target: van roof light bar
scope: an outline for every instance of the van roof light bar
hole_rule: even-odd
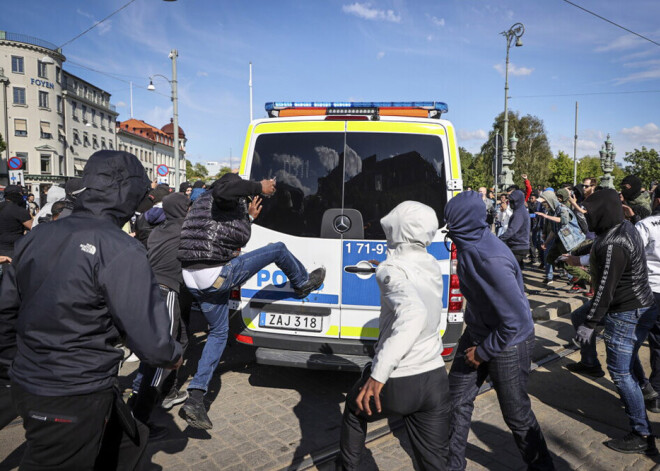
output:
[[[448,112],[448,106],[445,102],[429,101],[412,102],[268,102],[264,105],[269,117],[275,117],[287,115],[346,115],[366,114],[376,116],[380,115],[401,116],[421,116],[420,112],[429,118],[440,118],[442,114]],[[289,112],[281,113],[285,110]]]

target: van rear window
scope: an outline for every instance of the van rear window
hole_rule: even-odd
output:
[[[411,200],[419,201],[434,208],[442,225],[444,206],[446,202],[446,183],[442,142],[438,136],[414,134],[380,133],[285,133],[260,135],[256,140],[250,179],[257,180],[276,177],[278,190],[272,197],[264,200],[264,208],[256,223],[273,230],[296,236],[320,237],[323,214],[328,209],[347,208],[361,212],[365,239],[385,240],[385,236],[380,225],[380,219],[402,201]]]

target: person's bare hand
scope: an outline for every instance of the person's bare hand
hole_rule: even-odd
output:
[[[10,257],[6,256],[1,256],[0,254],[0,264],[7,264],[12,262],[12,260]]]
[[[536,215],[544,218],[546,217],[546,213],[542,212],[535,212]]]
[[[257,218],[259,215],[263,207],[262,204],[262,198],[258,196],[257,196],[253,198],[249,204],[248,208],[248,212],[250,216],[251,216],[253,220]]]
[[[527,174],[523,174],[521,175],[524,180],[527,180],[528,178]]]
[[[465,352],[465,361],[467,365],[475,369],[477,369],[483,360],[479,356],[476,351],[476,347],[469,347]]]
[[[578,256],[573,255],[569,254],[563,254],[563,260],[567,265],[574,266],[581,266],[580,259],[580,257]]]
[[[627,205],[622,205],[623,210],[625,218],[631,218],[635,216],[635,214],[631,207]]]
[[[271,195],[275,193],[276,188],[276,184],[275,179],[265,179],[261,181],[262,193],[262,194],[267,195]]]
[[[540,246],[542,250],[546,250],[546,244],[544,243],[540,245]]]
[[[380,400],[380,393],[385,383],[381,383],[370,377],[367,381],[361,388],[360,392],[356,400],[356,404],[359,411],[366,413],[369,417],[372,413],[370,406],[370,401],[373,396],[376,410],[379,414],[382,410]]]
[[[151,188],[154,189],[157,187],[158,183],[157,184],[157,179],[154,179],[151,183]]]

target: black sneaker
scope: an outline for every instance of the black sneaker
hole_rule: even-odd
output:
[[[647,410],[654,413],[660,413],[660,397],[656,397],[654,398],[645,400],[645,405]]]
[[[191,427],[208,430],[213,428],[213,425],[209,418],[203,401],[197,401],[190,396],[185,402],[181,410],[186,421]]]
[[[652,456],[658,453],[655,443],[655,437],[651,435],[645,437],[632,432],[622,438],[618,439],[614,439],[604,442],[607,447],[621,453],[630,454],[642,453]]]
[[[189,395],[187,391],[181,391],[175,388],[174,387],[163,400],[161,406],[163,409],[167,410],[171,409],[175,405],[180,404],[184,402],[188,399]]]
[[[305,284],[298,288],[294,288],[295,298],[302,299],[308,296],[312,292],[318,289],[322,285],[325,278],[326,272],[325,268],[321,267],[316,269],[309,274],[309,279]]]
[[[588,366],[581,362],[578,362],[565,365],[566,369],[574,373],[589,376],[595,378],[599,378],[604,376],[605,374],[600,366]]]
[[[641,388],[643,395],[645,401],[653,399],[658,397],[659,396],[657,392],[655,391],[650,383],[648,383],[642,388]]]

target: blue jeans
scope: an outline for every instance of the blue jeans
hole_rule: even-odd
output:
[[[553,262],[547,258],[550,251],[555,243],[554,238],[547,247],[543,254],[543,258],[545,265],[545,277],[549,280],[553,280],[553,274],[554,268],[551,262]]]
[[[188,287],[194,298],[199,302],[201,310],[209,325],[209,334],[200,359],[197,370],[187,389],[199,389],[206,392],[212,376],[218,364],[226,346],[229,328],[228,319],[228,300],[231,289],[244,283],[267,265],[274,263],[282,270],[289,280],[292,287],[300,287],[308,281],[308,273],[302,263],[291,254],[284,243],[279,242],[267,245],[263,247],[241,255],[233,259],[222,268],[220,275],[224,280],[218,289],[212,286],[203,290],[199,290]]]
[[[644,436],[651,434],[651,427],[646,412],[643,394],[639,383],[640,379],[635,373],[635,364],[640,346],[644,341],[655,322],[658,314],[658,309],[655,304],[650,307],[628,311],[606,314],[604,321],[604,335],[606,346],[607,359],[606,359],[608,370],[623,403],[632,431]]]
[[[504,420],[512,432],[516,443],[524,461],[530,470],[554,470],[554,466],[541,430],[536,418],[531,408],[531,402],[527,393],[527,386],[531,363],[531,355],[535,341],[534,334],[524,341],[512,346],[496,357],[483,363],[475,370],[466,364],[464,352],[468,348],[475,345],[468,328],[459,340],[456,356],[453,361],[449,375],[449,383],[452,402],[448,466],[449,470],[464,470],[466,466],[465,454],[475,398],[486,377],[490,376],[499,401]]]
[[[648,338],[650,353],[651,372],[650,377],[650,381],[654,390],[660,394],[660,314],[653,327],[649,333]],[[660,292],[654,292],[656,306],[660,307]]]

